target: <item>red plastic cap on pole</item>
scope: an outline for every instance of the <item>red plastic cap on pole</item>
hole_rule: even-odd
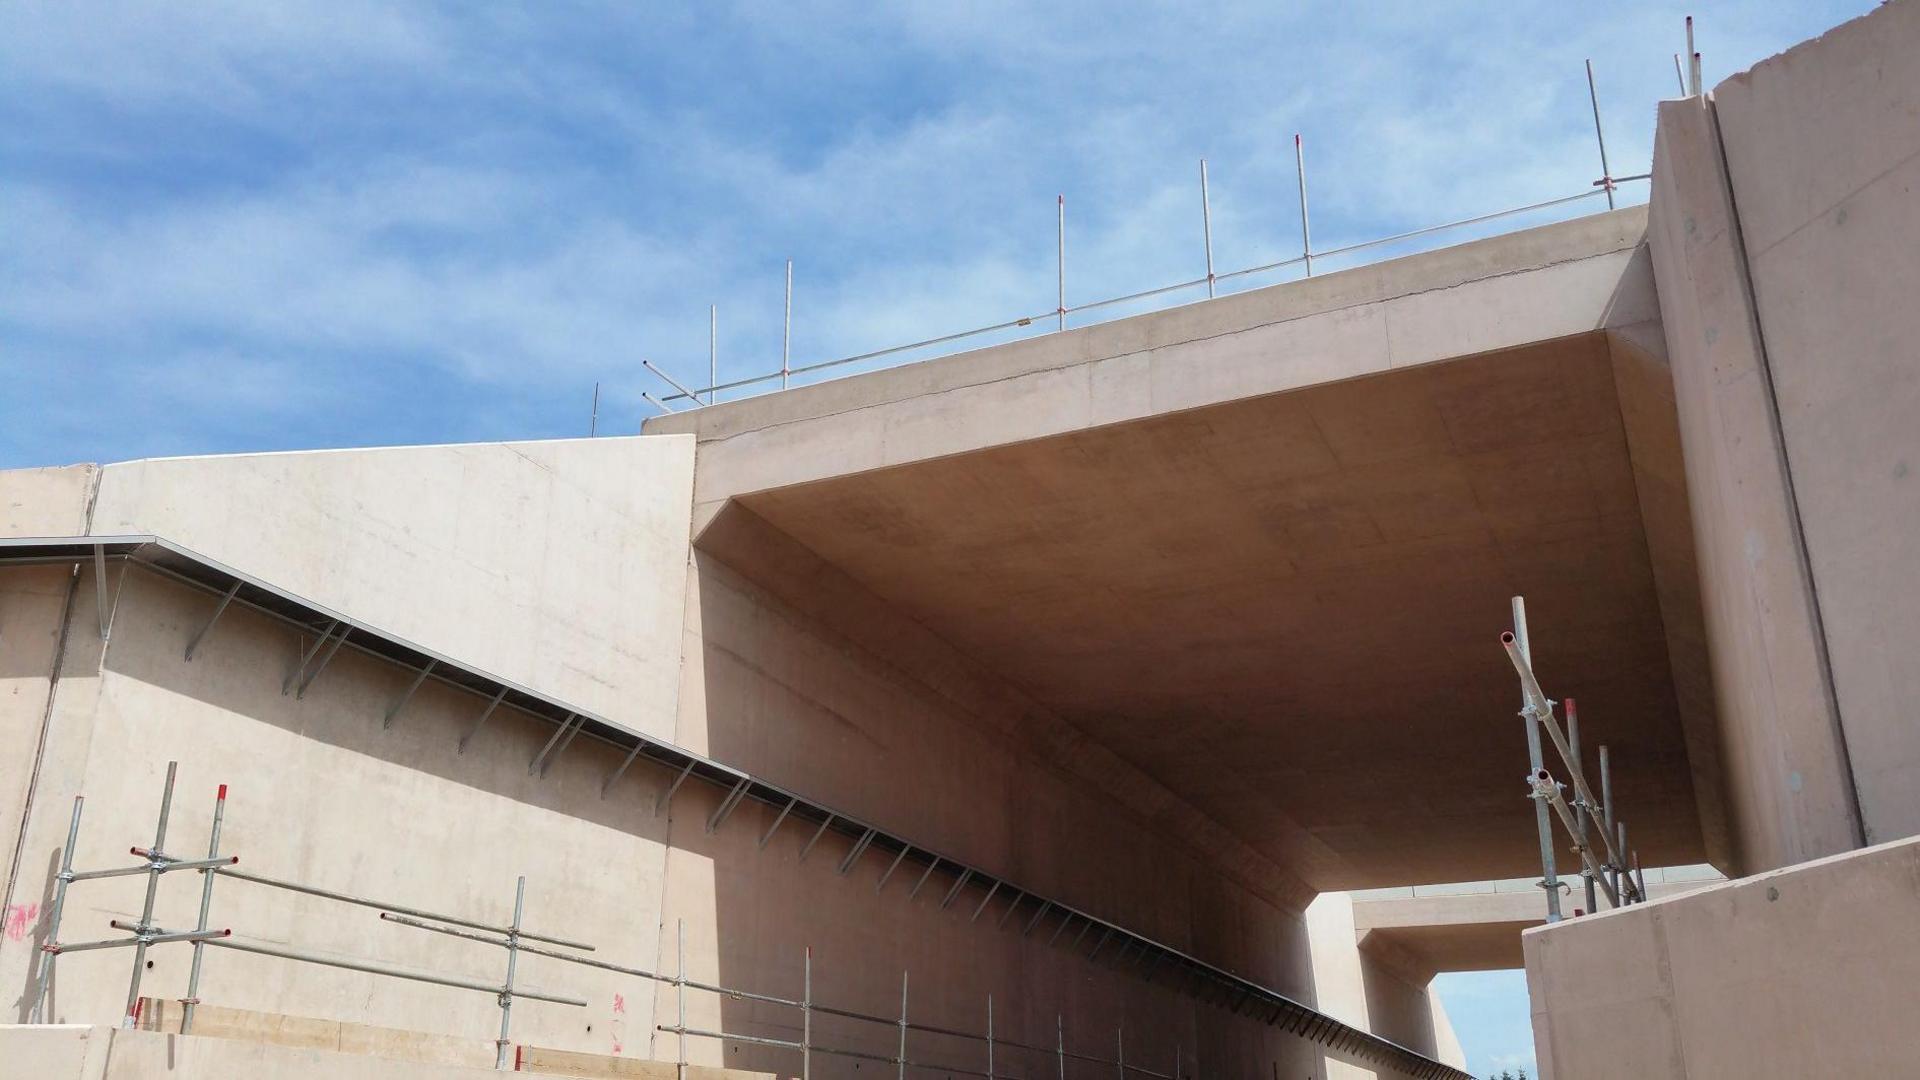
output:
[[[227,798],[228,785],[223,783],[218,786],[217,797],[217,801],[223,801]]]

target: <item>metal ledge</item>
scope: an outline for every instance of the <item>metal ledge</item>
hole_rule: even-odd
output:
[[[1049,946],[1081,949],[1090,930],[1099,930],[1089,963],[1104,952],[1107,967],[1135,969],[1136,977],[1177,986],[1197,998],[1252,1017],[1351,1056],[1390,1065],[1413,1076],[1472,1080],[1466,1073],[1382,1037],[1352,1027],[1277,992],[1153,940],[782,787],[473,666],[285,590],[154,535],[0,538],[0,567],[42,564],[101,565],[107,558],[140,566],[218,597],[221,603],[191,644],[201,646],[219,615],[229,604],[240,604],[321,636],[330,630],[338,637],[326,654],[345,646],[415,672],[414,686],[428,678],[469,691],[480,703],[495,702],[628,751],[627,765],[641,757],[682,779],[697,778],[727,796],[749,797],[783,812],[775,828],[790,819],[812,826],[814,840],[828,830],[863,848],[845,863],[848,870],[869,851],[884,855],[891,867],[908,860],[924,867],[920,879],[939,871],[949,876],[952,895],[973,887],[982,895],[981,908],[999,891],[1012,898],[1009,910],[1026,906],[1032,913],[1025,927],[1058,919]]]

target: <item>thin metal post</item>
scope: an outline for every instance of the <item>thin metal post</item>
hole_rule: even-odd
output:
[[[1631,855],[1636,890],[1641,898],[1641,902],[1646,902],[1648,898],[1644,875],[1637,852]]]
[[[1176,1040],[1175,1051],[1176,1049],[1175,1061],[1172,1076],[1174,1080],[1182,1080],[1181,1074],[1182,1070],[1182,1044]]]
[[[1200,158],[1200,182],[1203,219],[1203,237],[1205,253],[1206,280],[1208,297],[1213,298],[1215,294],[1215,278],[1211,237],[1210,206],[1206,158]]]
[[[1118,1026],[1116,1030],[1116,1068],[1117,1080],[1125,1080],[1124,1047],[1124,1041],[1123,1026]]]
[[[1610,837],[1616,835],[1615,824],[1614,801],[1611,784],[1609,749],[1604,743],[1598,747],[1599,755],[1599,764],[1602,793],[1602,823],[1606,835]],[[1610,857],[1607,870],[1610,883],[1614,888],[1616,895],[1620,895],[1619,884],[1619,868]]]
[[[1562,919],[1551,822],[1545,800],[1535,799],[1536,820],[1543,873],[1542,886],[1546,893],[1547,905],[1547,922],[1554,923]],[[1539,720],[1534,714],[1531,700],[1523,693],[1522,717],[1525,727],[1530,767],[1530,777],[1540,773],[1544,766]],[[1520,654],[1531,668],[1531,660],[1523,597],[1516,596],[1511,599],[1514,643]]]
[[[1627,843],[1627,829],[1624,822],[1615,821],[1617,848],[1621,862],[1618,875],[1626,881],[1628,893],[1633,894],[1633,903],[1644,902],[1645,896],[1640,894],[1631,872]]]
[[[802,1073],[801,1080],[810,1080],[812,999],[811,992],[811,962],[812,950],[810,945],[804,949],[803,972],[802,1029],[801,1049],[802,1053]]]
[[[526,877],[522,874],[517,880],[513,917],[506,936],[507,964],[503,989],[498,998],[501,1015],[499,1034],[496,1044],[496,1069],[502,1071],[509,1069],[510,1028],[514,981],[519,949],[520,927],[523,920]]]
[[[204,941],[195,940],[193,950],[186,996],[183,1002],[181,1034],[190,1034],[199,1000],[198,989],[203,965]],[[212,821],[207,857],[212,860],[218,856],[228,786],[223,783],[218,787]],[[210,906],[216,873],[210,869],[203,871],[202,893],[196,931],[204,933],[209,929]]]
[[[1296,134],[1294,141],[1296,150],[1296,164],[1303,239],[1303,257],[1306,276],[1312,276],[1312,258],[1307,191],[1304,167],[1304,155],[1301,135]]]
[[[1065,1080],[1064,1022],[1062,1014],[1056,1014],[1057,1028],[1057,1044],[1056,1048],[1057,1066],[1057,1080]]]
[[[1602,169],[1602,176],[1598,184],[1604,188],[1609,208],[1615,208],[1614,183],[1608,163],[1591,63],[1590,58],[1586,63],[1586,70],[1595,128]]]
[[[676,974],[675,980],[676,992],[678,1039],[678,1054],[677,1073],[679,1080],[684,1080],[687,1067],[685,986],[686,988],[684,944],[684,919],[678,919],[677,925]]]
[[[1065,229],[1064,220],[1064,195],[1057,195],[1057,329],[1065,330],[1066,309],[1064,291]]]
[[[1573,760],[1568,764],[1575,774],[1581,774],[1584,788],[1583,763],[1580,746],[1577,706],[1574,699],[1570,697],[1563,702],[1567,723],[1567,737]],[[1584,799],[1579,799],[1576,792],[1576,815],[1578,843],[1584,851],[1589,849],[1591,809]],[[1581,871],[1584,887],[1585,913],[1594,914],[1597,909],[1596,884],[1594,874],[1587,860],[1583,857]]]
[[[790,258],[786,262],[786,278],[781,375],[782,390],[788,388],[790,372],[790,347],[792,312],[792,298],[793,264]]]
[[[161,872],[160,854],[164,849],[178,762],[169,761],[167,768],[154,844],[152,846],[152,865],[147,874],[147,885],[141,915],[135,931],[138,939],[135,944],[129,991],[121,1027],[132,1028],[136,1020],[140,998],[139,994],[149,936],[153,933],[152,919]]]
[[[96,604],[98,627],[101,638],[104,644],[110,636],[110,618],[106,590],[106,577],[104,545],[93,545],[93,561],[95,573]]]
[[[205,624],[197,631],[185,648],[184,657],[185,661],[191,661],[198,646],[234,598],[243,583],[236,581],[224,594]]]
[[[1675,71],[1679,92],[1682,98],[1688,96],[1688,89],[1679,53],[1674,53],[1673,58]]]
[[[905,1080],[908,1022],[908,972],[903,969],[902,978],[901,1005],[898,1026],[898,1052],[896,1062],[898,1080]]]
[[[594,385],[590,418],[590,427],[589,434],[591,438],[597,435],[597,424],[598,402],[600,391],[600,384],[597,380]]]
[[[83,796],[75,796],[68,836],[63,851],[60,870],[57,875],[54,897],[45,938],[42,944],[34,1003],[30,1015],[30,1023],[43,1022],[43,1009],[49,989],[57,954],[53,947],[57,945],[67,888],[73,873],[73,856],[82,815],[84,800]]]
[[[1686,49],[1689,60],[1690,86],[1691,96],[1700,96],[1702,92],[1701,57],[1699,52],[1695,50],[1693,17],[1689,15],[1685,19]]]
[[[990,992],[987,996],[986,1027],[986,1035],[985,1039],[987,1060],[986,1080],[995,1080],[995,1046],[993,1016],[993,999]]]
[[[717,305],[710,305],[710,339],[708,404],[713,405],[716,400],[716,388],[718,383],[717,372]]]

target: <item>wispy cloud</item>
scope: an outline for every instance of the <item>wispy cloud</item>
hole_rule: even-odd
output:
[[[1571,22],[1560,6],[1428,5],[1390,10],[1242,2],[1209,9],[1071,4],[544,7],[217,4],[99,11],[49,3],[13,9],[0,57],[9,124],[0,125],[0,362],[11,393],[0,399],[0,465],[234,449],[576,434],[595,379],[620,427],[638,421],[645,354],[693,378],[705,372],[707,304],[720,307],[722,377],[769,371],[779,359],[782,260],[796,259],[796,364],[1047,310],[1053,303],[1054,194],[1068,196],[1069,303],[1148,288],[1201,273],[1197,158],[1211,159],[1216,264],[1221,270],[1287,256],[1298,246],[1291,132],[1307,133],[1317,241],[1324,246],[1584,189],[1597,173],[1580,59],[1597,60],[1617,172],[1645,167],[1654,98],[1669,92],[1679,13],[1628,2]],[[1700,13],[1713,65],[1725,72],[1870,5],[1836,0],[1819,10],[1783,2]]]

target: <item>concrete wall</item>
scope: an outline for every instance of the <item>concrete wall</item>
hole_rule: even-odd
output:
[[[130,843],[147,843],[166,759],[182,762],[170,847],[204,844],[215,784],[232,785],[223,845],[256,871],[480,920],[505,920],[516,873],[528,875],[528,927],[593,942],[613,961],[672,971],[683,924],[689,977],[797,996],[802,948],[814,946],[816,998],[886,1015],[898,1006],[898,971],[912,970],[915,1019],[977,1030],[993,993],[1000,1037],[1044,1045],[1063,1014],[1070,1049],[1105,1055],[1124,1028],[1128,1057],[1220,1072],[1322,1078],[1329,1066],[1316,1046],[1081,955],[1001,923],[1005,900],[967,890],[943,911],[940,879],[909,902],[904,875],[878,893],[879,853],[839,874],[846,841],[828,838],[802,861],[807,833],[791,825],[760,849],[772,812],[750,803],[709,835],[716,792],[689,783],[659,818],[650,808],[672,778],[640,765],[603,798],[600,784],[620,759],[610,747],[580,740],[541,778],[525,768],[552,728],[503,710],[465,755],[454,748],[482,707],[475,696],[433,683],[423,688],[389,731],[380,722],[409,673],[348,650],[298,700],[280,691],[304,641],[298,629],[250,610],[230,609],[190,663],[180,649],[213,607],[212,596],[141,569],[107,576],[119,595],[111,645],[93,633],[93,575],[60,567],[0,570],[0,671],[18,672],[23,692],[0,700],[7,738],[43,742],[26,825],[17,825],[25,792],[8,790],[21,856],[8,885],[19,932],[0,940],[0,997],[9,1016],[24,1014],[72,796],[89,796],[78,865],[116,865]],[[1178,807],[1125,804],[1099,776],[1121,765],[1066,768],[1000,689],[965,674],[963,660],[851,603],[835,623],[772,594],[702,553],[688,576],[684,533],[677,567],[627,587],[650,607],[670,584],[675,679],[683,646],[689,659],[668,735],[1106,914],[1311,1002],[1315,995],[1302,922],[1285,876],[1188,848]],[[334,594],[326,601],[449,651],[475,629],[434,609],[450,587],[512,576],[522,558],[584,558],[560,523],[596,511],[601,495],[587,490],[572,510],[552,511],[553,469],[523,468],[481,447],[363,461],[326,454],[244,459],[142,463],[104,484],[94,531],[153,530],[281,586]],[[211,1003],[484,1039],[499,1017],[488,996],[212,950],[200,995]],[[498,977],[498,953],[379,921],[372,912],[222,880],[214,915],[239,938],[485,981]],[[513,1015],[516,1041],[603,1054],[672,1058],[675,996],[652,981],[524,958],[520,984],[588,998],[586,1010],[522,1001]],[[126,993],[126,952],[63,957],[50,1018],[111,1023]],[[62,937],[109,936],[106,920],[137,915],[141,885],[129,879],[75,885]],[[540,662],[516,617],[559,634],[549,615],[501,602],[476,616],[505,676]],[[692,992],[689,1023],[791,1037],[793,1012]],[[449,553],[447,521],[477,523],[487,497],[526,510],[483,523],[528,535]],[[167,999],[184,993],[188,949],[156,947],[142,992]],[[691,1040],[693,1060],[793,1071],[791,1055]],[[893,1032],[821,1019],[817,1039],[887,1053]],[[157,922],[192,924],[197,881],[164,882]],[[978,1050],[931,1041],[915,1051],[934,1060],[968,1061]],[[621,654],[571,650],[590,668],[619,669]],[[385,482],[418,497],[384,502],[363,492]],[[603,622],[570,629],[621,643],[621,628]],[[603,707],[614,720],[635,715],[637,692]],[[463,488],[453,495],[427,491],[416,470]],[[300,535],[342,548],[337,558],[303,549]],[[823,1075],[852,1071],[845,1060],[815,1059]],[[561,462],[560,473],[597,467],[585,454]],[[253,501],[218,493],[226,484],[254,492]],[[615,463],[631,448],[599,439]],[[555,464],[543,446],[513,450]],[[386,605],[385,620],[353,605]]]
[[[1914,988],[1920,985],[1920,950],[1914,947],[1916,923],[1920,923],[1920,840],[1910,839],[1832,857],[1642,905],[1527,931],[1523,936],[1536,1045],[1543,1080],[1599,1080],[1627,1076],[1649,1080],[1810,1076],[1907,1077],[1920,1059],[1920,1029],[1913,1024]]]
[[[1910,475],[1920,458],[1920,376],[1911,346],[1920,322],[1910,298],[1920,281],[1911,253],[1920,241],[1914,194],[1920,138],[1920,5],[1899,2],[1832,31],[1721,85],[1711,97],[1661,105],[1649,231],[1685,450],[1715,691],[1722,713],[1722,752],[1740,867],[1774,867],[1920,829],[1920,740],[1902,717],[1920,678],[1904,660],[1920,642],[1920,485]]]
[[[1910,660],[1920,645],[1920,351],[1920,258],[1920,3],[1892,3],[1722,83],[1713,95],[1783,440],[1867,843],[1920,833],[1920,736],[1909,719],[1913,701],[1920,700],[1920,670]]]
[[[95,534],[150,532],[508,679],[531,685],[647,734],[666,735],[672,725],[693,449],[691,438],[615,438],[144,460],[105,467],[91,526]]]
[[[1396,948],[1354,948],[1358,939],[1353,896],[1343,892],[1321,893],[1304,912],[1310,939],[1315,993],[1319,1009],[1344,1021],[1427,1053],[1463,1069],[1466,1061],[1444,1009],[1430,989],[1433,971],[1422,967],[1417,958]],[[1324,1064],[1328,1080],[1372,1075],[1359,1066],[1329,1056]]]

